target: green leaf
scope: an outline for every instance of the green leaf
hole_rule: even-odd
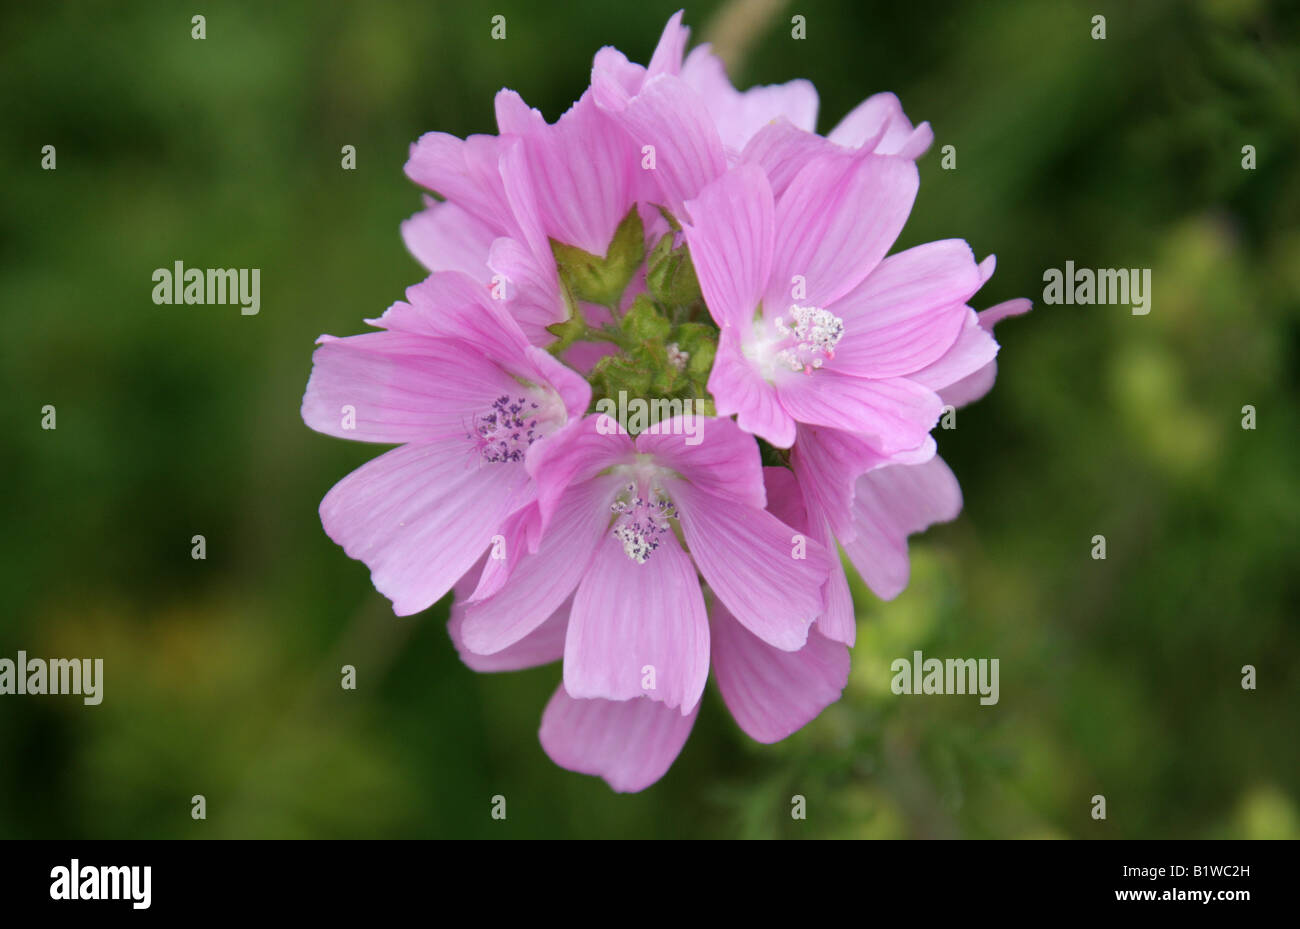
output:
[[[682,231],[682,227],[673,214],[661,205],[657,207],[661,215],[668,223],[673,231],[679,233]]]
[[[670,306],[687,306],[702,297],[695,270],[687,246],[671,249],[671,235],[665,235],[656,245],[647,262],[647,287],[654,296],[663,303]],[[666,241],[669,248],[663,248]]]
[[[643,226],[637,210],[634,206],[619,225],[604,257],[594,255],[576,247],[551,240],[551,246],[561,280],[574,299],[599,304],[615,310],[629,282],[644,259],[645,247]]]
[[[547,331],[556,336],[557,340],[548,347],[549,352],[557,356],[586,334],[587,327],[581,315],[576,313],[571,313],[570,317],[563,322],[554,324],[546,327]]]
[[[622,320],[622,330],[636,343],[652,342],[662,344],[666,341],[671,329],[671,324],[668,319],[661,315],[652,302],[643,294],[638,296]]]

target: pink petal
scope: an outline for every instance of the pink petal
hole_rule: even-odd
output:
[[[891,93],[880,93],[867,99],[852,111],[829,133],[828,138],[836,144],[854,149],[870,145],[872,150],[880,154],[895,154],[914,159],[925,153],[934,138],[928,123],[923,123],[914,130],[897,97]]]
[[[502,237],[493,241],[487,261],[491,270],[503,279],[505,295],[504,304],[530,342],[537,345],[547,345],[556,338],[545,328],[567,319],[567,310],[561,296],[553,258],[549,256],[543,264],[526,244],[515,239]]]
[[[462,631],[465,614],[465,605],[458,596],[451,609],[448,632],[461,659],[468,667],[477,672],[499,672],[525,669],[555,662],[562,658],[569,614],[569,603],[564,603],[548,618],[528,635],[508,647],[489,655],[481,655],[467,648],[463,642]]]
[[[1009,317],[1024,314],[1032,309],[1032,303],[1029,299],[1020,298],[1002,302],[979,313],[980,325],[990,332],[996,324]]]
[[[785,119],[793,125],[810,132],[815,128],[819,97],[810,81],[799,79],[784,84],[754,87],[742,93],[735,88],[727,75],[722,61],[712,51],[708,44],[694,48],[681,67],[681,78],[699,93],[716,125],[725,148],[738,154],[759,130],[774,120]]]
[[[569,423],[552,435],[530,447],[525,463],[536,484],[538,502],[544,527],[548,522],[569,486],[592,480],[602,471],[616,464],[631,460],[635,452],[633,441],[624,433],[600,431],[610,426],[602,416],[591,415]]]
[[[697,195],[711,181],[726,170],[726,160],[717,131],[702,101],[696,93],[678,77],[666,73],[648,80],[639,93],[628,100],[622,110],[611,110],[616,120],[629,135],[638,153],[644,153],[644,146],[653,145],[655,152],[655,166],[652,176],[660,193],[659,201],[684,221],[688,218],[682,211],[683,202]],[[598,104],[609,110],[610,97],[593,86]]]
[[[753,165],[740,165],[704,188],[700,195],[685,204],[694,221],[683,227],[703,295],[711,314],[720,327],[740,326],[750,322],[768,285],[771,268],[774,232],[774,207],[771,191],[761,169]]]
[[[798,428],[796,441],[791,454],[791,464],[811,508],[818,510],[829,520],[835,536],[843,540],[853,536],[851,509],[854,487],[858,477],[870,469],[884,464],[886,460],[866,439],[853,433],[822,426],[801,425]]]
[[[305,424],[322,433],[352,440],[388,443],[424,442],[465,438],[466,424],[474,415],[490,408],[493,400],[516,384],[498,365],[462,342],[430,339],[401,332],[376,332],[342,338],[322,336],[313,357],[313,367],[300,409]]]
[[[396,302],[377,320],[367,320],[371,325],[433,338],[452,339],[473,345],[492,358],[505,362],[521,360],[529,343],[517,324],[498,300],[493,300],[487,287],[462,272],[445,271],[435,273],[407,290],[407,302]]]
[[[540,514],[535,501],[508,516],[497,537],[492,538],[492,547],[483,562],[476,585],[458,584],[455,592],[458,605],[485,599],[500,591],[523,556],[529,552],[540,533]]]
[[[605,534],[574,598],[564,658],[564,688],[572,697],[628,700],[644,696],[679,709],[684,716],[696,708],[708,675],[709,631],[704,602],[692,563],[671,535],[641,564],[626,556],[622,545],[611,532]],[[648,673],[654,676],[654,689],[642,687]]]
[[[494,237],[492,228],[454,203],[438,202],[426,197],[426,208],[401,223],[401,233],[408,250],[429,271],[451,270],[464,272],[483,284],[489,282],[492,274],[486,262]]]
[[[571,698],[562,685],[556,691],[544,711],[539,737],[544,751],[559,766],[580,773],[600,776],[617,792],[638,792],[652,785],[663,776],[681,751],[694,723],[699,707],[684,715],[656,701],[641,697],[624,701]]]
[[[797,651],[782,651],[765,643],[732,617],[720,603],[716,603],[711,613],[713,641],[712,653],[715,678],[724,701],[739,726],[755,740],[766,744],[780,741],[810,722],[827,706],[839,699],[848,679],[850,664],[848,648],[825,637],[815,630],[810,632],[806,645]]]
[[[762,470],[762,478],[767,497],[766,507],[771,514],[783,523],[798,532],[806,532],[808,528],[808,514],[801,488],[793,471],[788,467],[765,466]]]
[[[810,535],[827,553],[831,572],[823,589],[827,609],[817,618],[816,628],[830,639],[852,645],[856,634],[856,619],[847,579],[827,520],[816,503],[809,500],[795,472],[785,467],[764,467],[764,480],[767,491],[769,511],[786,525]],[[844,503],[847,511],[851,502],[850,494]]]
[[[690,33],[690,29],[681,25],[684,11],[678,10],[667,22],[646,71],[647,79],[663,73],[676,75],[681,70],[683,57]]]
[[[826,608],[817,619],[816,630],[830,640],[853,646],[856,639],[856,615],[847,576],[827,520],[824,516],[815,523],[812,535],[830,554],[831,570],[824,592]]]
[[[962,507],[961,491],[956,479],[942,459],[936,457],[921,465],[891,465],[871,471],[861,477],[856,485],[853,512],[857,533],[852,541],[842,543],[846,552],[868,586],[884,600],[894,599],[906,586],[909,574],[907,537],[935,523],[955,519]]]
[[[917,448],[937,423],[943,406],[939,397],[931,390],[904,378],[867,379],[845,375],[829,367],[806,375],[789,372],[776,385],[782,407],[799,422],[862,433],[870,438],[875,449],[886,455]]]
[[[846,333],[835,350],[835,369],[865,377],[881,378],[912,374],[939,358],[956,341],[967,311],[964,304],[980,285],[980,274],[970,249],[964,241],[955,239],[928,243],[885,258],[860,285],[835,303],[831,310],[843,319]]]
[[[931,363],[911,375],[913,380],[937,391],[943,390],[985,367],[992,362],[998,351],[998,345],[991,335],[980,325],[978,317],[974,310],[963,306],[962,311],[964,324],[957,337],[949,349]]]
[[[526,502],[527,475],[522,465],[483,463],[476,450],[462,439],[459,445],[448,443],[406,445],[392,450],[360,467],[335,485],[321,502],[320,513],[325,532],[352,557],[369,566],[374,587],[391,600],[397,616],[420,612],[441,598],[481,555],[506,517]]]
[[[405,170],[408,177],[425,187],[438,193],[489,226],[495,234],[514,234],[515,223],[503,189],[499,168],[502,140],[495,136],[473,135],[463,140],[442,132],[429,132],[412,144]]]
[[[494,595],[466,604],[462,637],[467,648],[479,654],[492,654],[512,645],[528,635],[550,616],[573,592],[586,573],[597,545],[603,537],[610,520],[610,505],[622,482],[619,478],[606,477],[573,487],[561,503],[543,537],[536,553],[524,555],[512,569],[509,578]]]
[[[737,328],[722,330],[707,387],[715,402],[716,412],[721,416],[737,415],[737,424],[743,430],[759,437],[780,448],[788,448],[795,440],[795,421],[782,405],[775,387],[764,379],[752,362],[745,358],[740,348]]]
[[[577,420],[584,414],[591,401],[591,387],[585,379],[544,350],[530,344],[525,350],[523,363],[519,367],[518,373],[531,383],[548,385],[559,395],[570,420]]]
[[[749,140],[740,156],[741,163],[755,164],[762,168],[767,178],[774,196],[779,198],[797,175],[812,159],[822,156],[838,157],[848,162],[854,158],[853,153],[812,132],[803,130],[784,118],[778,118],[761,127]]]
[[[588,91],[553,126],[547,125],[539,110],[529,109],[515,91],[503,90],[496,95],[499,131],[520,136],[524,143],[526,159],[545,233],[555,240],[600,256],[605,254],[619,224],[633,204],[640,155],[610,117],[596,106]]]
[[[614,112],[621,111],[632,97],[640,90],[646,79],[646,70],[643,66],[630,62],[623,53],[612,47],[607,46],[600,49],[594,56],[590,85],[595,101],[604,109]]]
[[[775,206],[776,235],[770,296],[777,305],[789,301],[793,276],[800,275],[806,280],[806,297],[798,302],[825,308],[855,287],[872,271],[892,246],[907,219],[920,182],[915,163],[902,158],[866,155],[850,160],[834,157],[818,157],[800,171]]]
[[[697,488],[741,505],[762,508],[766,502],[759,449],[753,437],[728,419],[699,416],[690,421],[677,416],[661,422],[637,437],[636,448],[639,453],[653,455],[657,464],[670,468]],[[688,428],[695,430],[696,436],[686,434]]]
[[[969,309],[966,325],[954,346],[942,357],[922,371],[916,374],[914,378],[940,391],[944,403],[959,407],[978,400],[991,389],[996,377],[997,366],[994,358],[999,348],[991,334],[994,325],[1009,316],[1025,313],[1033,306],[1027,299],[1016,299],[999,304],[977,314],[977,323],[972,325],[971,317],[976,315]]]
[[[822,588],[830,572],[827,553],[814,539],[804,539],[803,558],[795,558],[798,533],[767,511],[739,505],[697,489],[683,481],[673,481],[667,490],[677,509],[680,524],[695,564],[714,593],[745,626],[771,645],[784,650],[796,650],[804,645],[811,623],[823,610]]]

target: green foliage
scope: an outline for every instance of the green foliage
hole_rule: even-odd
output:
[[[615,309],[629,282],[644,260],[644,230],[639,214],[634,206],[618,226],[605,256],[596,256],[575,247],[551,240],[551,245],[556,261],[561,281],[569,298],[571,313],[575,301],[584,301]]]
[[[672,306],[688,306],[702,299],[699,286],[689,251],[685,245],[672,249],[673,234],[669,233],[662,237],[648,257],[647,287],[652,295],[662,303]]]

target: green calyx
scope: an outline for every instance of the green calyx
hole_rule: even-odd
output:
[[[716,350],[718,331],[705,306],[687,246],[674,247],[674,233],[666,233],[647,252],[644,227],[634,206],[619,225],[604,257],[551,240],[568,315],[566,320],[547,328],[557,339],[547,350],[558,357],[577,342],[608,342],[619,350],[600,359],[587,377],[593,388],[592,410],[601,399],[617,399],[622,391],[627,398],[692,400],[696,413],[713,416],[714,406],[706,386]],[[609,310],[613,320],[595,326],[583,315],[582,304],[595,304]],[[624,309],[626,290],[643,264],[646,271],[646,288]],[[670,214],[665,214],[674,229],[679,228]]]

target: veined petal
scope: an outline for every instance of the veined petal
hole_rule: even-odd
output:
[[[738,154],[759,130],[774,120],[781,119],[810,133],[815,127],[818,107],[818,94],[810,81],[799,79],[780,85],[757,86],[742,92],[736,89],[727,76],[724,64],[707,43],[694,48],[681,67],[681,77],[700,94],[718,129],[724,148]]]
[[[920,181],[914,162],[893,156],[864,155],[850,160],[827,156],[816,158],[798,173],[775,206],[776,231],[770,300],[787,303],[792,278],[797,275],[806,280],[806,303],[825,308],[858,285],[873,270],[893,244],[910,213]]]
[[[842,540],[852,537],[854,531],[851,513],[854,487],[859,476],[872,468],[882,465],[888,460],[864,438],[854,433],[823,426],[801,424],[798,428],[796,441],[791,454],[791,464],[810,507],[819,511],[829,520],[835,536]]]
[[[826,551],[813,539],[798,540],[798,533],[765,510],[741,506],[694,488],[683,481],[672,481],[669,493],[677,507],[680,525],[695,564],[713,592],[748,629],[770,644],[784,650],[797,650],[805,643],[810,625],[824,607],[822,588],[830,573]]]
[[[456,444],[448,442],[400,446],[365,464],[336,484],[321,502],[320,513],[325,532],[351,557],[368,564],[374,586],[392,601],[396,615],[409,615],[425,609],[441,598],[480,557],[506,516],[527,502],[527,475],[522,464],[482,463],[477,451],[463,441]]]
[[[715,603],[711,611],[714,673],[722,697],[735,720],[746,733],[759,742],[770,743],[782,740],[814,719],[825,707],[839,699],[848,679],[850,664],[848,648],[812,630],[803,648],[793,652],[776,649],[761,640],[730,615],[721,603]]]
[[[741,165],[718,178],[687,204],[692,220],[684,230],[701,289],[710,312],[719,327],[742,326],[751,321],[769,282],[774,238],[774,205],[771,191],[761,169],[753,165]]]
[[[788,414],[800,422],[861,433],[871,438],[873,447],[886,455],[913,449],[922,444],[930,430],[937,424],[943,406],[939,397],[931,390],[904,378],[866,379],[843,374],[832,368],[824,368],[809,376],[788,372],[776,384],[781,404]]]
[[[483,283],[489,282],[491,278],[488,257],[495,234],[490,226],[454,203],[436,201],[426,196],[426,208],[401,223],[401,233],[408,250],[429,271],[460,271]]]
[[[741,505],[762,508],[766,502],[759,449],[753,437],[730,420],[703,416],[688,418],[678,416],[665,420],[638,435],[636,443],[637,452],[653,455],[657,463],[672,469],[696,487],[722,498],[734,500]]]
[[[618,225],[633,204],[640,155],[609,115],[596,106],[588,91],[553,125],[548,125],[538,110],[528,108],[516,92],[504,89],[496,95],[499,130],[521,137],[544,229],[548,237],[597,255],[605,255]]]
[[[606,477],[573,487],[565,496],[546,530],[536,553],[523,555],[511,571],[508,579],[495,594],[466,604],[462,638],[467,648],[479,654],[492,654],[512,645],[531,633],[569,597],[589,570],[593,553],[610,522],[610,505],[620,483],[619,479]]]
[[[606,468],[632,458],[636,449],[632,439],[623,432],[609,431],[608,417],[589,415],[568,424],[530,449],[526,461],[528,472],[536,482],[538,503],[544,526],[548,523],[566,490],[572,485],[589,481]]]
[[[448,201],[454,203],[490,227],[494,233],[501,235],[513,234],[515,230],[514,218],[506,199],[498,166],[502,140],[497,136],[472,135],[463,140],[443,132],[429,132],[412,144],[405,168],[406,174],[417,183],[440,194]]]
[[[892,465],[873,470],[859,478],[855,490],[853,514],[857,532],[853,541],[842,542],[846,552],[868,586],[884,600],[894,599],[906,586],[909,574],[907,537],[935,523],[954,520],[962,507],[961,491],[955,477],[942,459],[936,457],[921,465]]]
[[[516,384],[496,363],[475,351],[474,347],[461,341],[432,339],[403,332],[375,332],[341,338],[322,336],[313,357],[313,366],[300,410],[305,423],[316,431],[346,439],[386,443],[428,442],[466,437],[472,416],[490,407],[493,399]]]
[[[481,655],[467,648],[463,642],[462,631],[466,605],[458,596],[451,609],[448,632],[463,663],[476,672],[497,672],[521,670],[562,660],[569,613],[569,602],[565,602],[549,617],[526,636],[508,647],[489,655]]]
[[[824,587],[825,609],[816,621],[816,628],[828,638],[852,646],[856,633],[856,620],[847,578],[828,522],[817,503],[810,499],[795,471],[782,467],[764,467],[764,482],[767,490],[769,511],[786,525],[806,533],[825,549],[830,568],[830,574]],[[846,511],[851,500],[851,494],[845,504]]]
[[[757,130],[746,144],[740,156],[740,162],[758,165],[763,169],[775,197],[781,197],[802,168],[815,158],[828,156],[849,161],[855,157],[854,153],[837,145],[825,138],[810,131],[805,131],[782,116],[767,123]]]
[[[601,776],[617,793],[638,792],[650,786],[663,776],[679,754],[693,728],[698,706],[685,716],[660,702],[641,697],[624,701],[596,699],[573,699],[561,685],[552,697],[543,714],[539,738],[548,756],[559,766],[580,773]]]
[[[671,16],[664,29],[646,71],[647,79],[662,73],[677,74],[681,71],[683,57],[690,32],[689,28],[682,25],[684,10],[679,10]]]
[[[685,222],[682,203],[698,194],[707,184],[726,170],[726,159],[716,129],[699,95],[676,75],[662,74],[647,80],[640,92],[628,99],[621,110],[610,110],[616,120],[629,135],[638,153],[647,156],[646,146],[653,146],[654,160],[653,178],[660,192],[659,201]],[[610,97],[593,88],[598,105],[607,108]]]
[[[927,122],[914,129],[904,112],[898,97],[891,93],[880,93],[868,98],[851,111],[827,136],[833,143],[853,149],[865,147],[880,154],[895,154],[914,159],[923,155],[933,140],[933,134]]]
[[[939,359],[956,341],[967,311],[964,303],[980,286],[980,273],[968,244],[955,239],[928,243],[885,258],[856,288],[834,303],[833,312],[844,320],[845,335],[835,349],[835,370],[866,377],[881,378],[911,374]]]
[[[522,359],[529,343],[517,324],[498,301],[491,298],[488,288],[462,272],[445,271],[432,274],[421,283],[407,289],[407,302],[396,302],[378,320],[367,320],[371,325],[434,338],[453,339],[472,344],[485,354],[504,363],[517,362]]]
[[[645,697],[679,709],[684,716],[695,710],[707,679],[709,647],[708,623],[704,602],[691,560],[671,536],[641,564],[630,558],[612,533],[605,534],[574,598],[564,658],[564,688],[572,697],[623,700]]]
[[[1022,298],[1002,303],[976,314],[968,309],[966,325],[951,349],[935,362],[915,375],[915,379],[939,391],[944,403],[959,407],[978,400],[990,390],[996,378],[998,345],[991,334],[994,325],[1006,317],[1028,312],[1032,305],[1030,301]]]
[[[734,328],[722,330],[713,367],[707,384],[709,392],[714,398],[717,413],[721,416],[737,415],[737,424],[743,430],[759,437],[780,448],[788,448],[795,440],[795,420],[782,406],[776,388],[764,378],[751,361],[744,356],[740,348],[738,331]]]

